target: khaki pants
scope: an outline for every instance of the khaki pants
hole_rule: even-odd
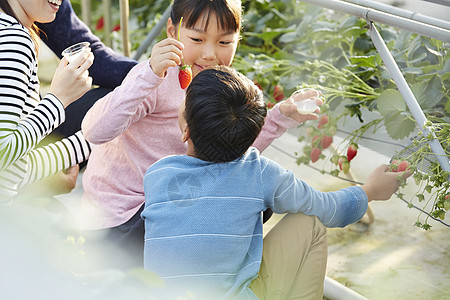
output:
[[[258,277],[253,280],[250,287],[260,300],[294,299],[323,299],[323,287],[327,261],[327,245],[326,230],[322,223],[315,217],[298,213],[296,214],[288,214],[273,227],[264,239],[263,254],[262,261]]]

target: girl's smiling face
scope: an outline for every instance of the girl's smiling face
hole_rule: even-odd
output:
[[[239,38],[239,31],[229,32],[221,28],[215,14],[211,13],[208,20],[206,15],[199,18],[195,25],[191,28],[187,28],[182,25],[179,34],[181,42],[184,44],[183,57],[185,64],[191,65],[194,78],[201,70],[210,66],[223,65],[230,66],[235,54]],[[167,35],[171,38],[178,39],[178,30],[169,18],[167,29]],[[204,25],[208,22],[208,27]]]

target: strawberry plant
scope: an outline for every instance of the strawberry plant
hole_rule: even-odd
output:
[[[323,167],[334,176],[350,172],[352,159],[358,159],[357,148],[363,142],[365,137],[379,131],[385,131],[390,141],[413,141],[395,154],[393,166],[399,174],[405,170],[410,169],[418,187],[417,196],[407,200],[411,208],[417,202],[427,211],[425,220],[420,219],[425,212],[420,213],[416,225],[424,229],[431,228],[427,221],[430,216],[443,220],[450,206],[449,193],[449,176],[436,161],[428,143],[434,137],[421,132],[376,50],[368,34],[365,20],[347,15],[338,15],[332,11],[294,1],[243,1],[246,9],[243,37],[233,64],[237,69],[258,82],[266,97],[269,108],[277,101],[272,94],[276,86],[282,81],[284,94],[289,95],[298,88],[314,88],[321,91],[326,103],[321,108],[322,115],[318,121],[306,123],[299,139],[305,147],[298,154],[297,163],[306,164],[322,160],[331,162]],[[450,124],[450,44],[378,24],[379,31],[399,66],[411,89],[429,121],[427,127],[437,138],[444,149],[446,157],[450,157]],[[338,132],[345,139],[341,142],[329,148],[337,131],[348,124],[352,124],[351,133]],[[397,197],[405,198],[400,191]],[[324,148],[331,154],[324,153]]]

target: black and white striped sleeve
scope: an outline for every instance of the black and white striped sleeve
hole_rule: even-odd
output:
[[[26,174],[22,182],[20,183],[19,188],[52,175],[59,171],[63,170],[87,160],[91,151],[90,145],[84,138],[80,130],[73,135],[56,142],[43,147],[37,148],[29,152],[26,170]]]
[[[31,151],[39,141],[51,132],[65,120],[64,106],[55,96],[48,94],[39,102],[39,83],[37,77],[36,55],[34,49],[34,44],[28,32],[17,27],[12,26],[6,29],[2,29],[0,33],[0,155],[0,170],[3,170]]]

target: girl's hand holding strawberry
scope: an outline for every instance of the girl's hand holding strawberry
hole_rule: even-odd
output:
[[[150,66],[155,74],[160,77],[165,77],[166,72],[169,67],[173,67],[178,66],[182,63],[182,50],[184,49],[184,45],[176,39],[171,38],[167,38],[154,45],[151,55],[150,60]]]
[[[290,96],[287,100],[282,101],[280,105],[280,111],[284,116],[289,117],[296,121],[300,123],[310,120],[315,120],[319,118],[318,113],[320,113],[320,108],[318,107],[313,113],[307,114],[303,114],[299,113],[297,106],[295,102],[304,100],[311,99],[315,100],[316,105],[319,106],[323,104],[323,102],[320,98],[322,92],[312,89],[308,89],[310,90],[305,90],[300,92],[296,92]]]

